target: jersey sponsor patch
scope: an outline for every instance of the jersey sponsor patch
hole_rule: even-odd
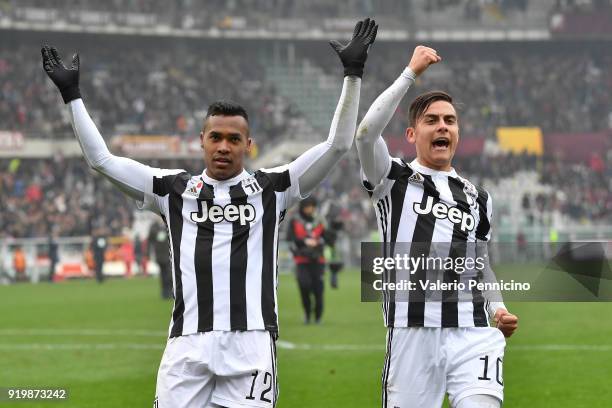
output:
[[[434,204],[434,199],[432,196],[428,196],[424,207],[421,207],[421,203],[414,201],[413,208],[416,214],[422,215],[431,214],[438,219],[447,219],[454,224],[459,225],[462,231],[472,231],[475,227],[475,218],[469,213],[463,212],[457,206],[450,207],[442,202],[438,202]]]
[[[208,220],[214,223],[219,223],[224,221],[231,222],[238,222],[243,226],[255,220],[256,214],[254,205],[248,204],[228,204],[224,206],[213,204],[209,206],[208,201],[204,200],[198,199],[198,211],[191,212],[190,217],[191,220],[196,223],[202,223]]]
[[[201,179],[193,179],[193,178],[189,180],[187,184],[186,189],[187,194],[192,195],[197,197],[199,195],[204,183]]]

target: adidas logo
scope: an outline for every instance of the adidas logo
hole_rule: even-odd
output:
[[[423,184],[424,180],[421,174],[417,172],[415,172],[408,178],[408,182],[410,183],[419,184]]]

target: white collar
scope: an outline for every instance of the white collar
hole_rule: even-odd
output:
[[[243,171],[237,175],[229,179],[223,180],[217,180],[210,177],[206,174],[206,169],[202,172],[201,177],[204,182],[211,185],[231,185],[237,182],[247,178],[250,176],[250,173],[243,168]]]
[[[451,167],[451,171],[441,171],[437,170],[424,166],[417,161],[419,160],[415,158],[410,164],[413,169],[422,174],[436,176],[436,175],[440,176],[457,177],[457,174],[454,168]]]

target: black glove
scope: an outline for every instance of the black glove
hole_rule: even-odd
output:
[[[61,58],[58,53],[56,48],[45,45],[41,50],[43,62],[43,66],[47,74],[59,90],[65,103],[68,103],[73,100],[81,98],[79,87],[79,55],[74,53],[71,67],[67,68],[63,63]]]
[[[364,65],[367,58],[369,47],[375,40],[378,27],[373,19],[368,18],[363,21],[359,21],[355,27],[352,40],[345,46],[334,40],[330,41],[330,45],[338,54],[344,67],[344,76],[353,75],[361,78],[363,74]]]

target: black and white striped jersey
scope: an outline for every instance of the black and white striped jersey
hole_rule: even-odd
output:
[[[181,170],[158,170],[145,191],[144,207],[159,213],[168,227],[175,299],[169,333],[171,337],[216,330],[260,330],[277,331],[277,256],[279,225],[287,208],[300,199],[298,182],[291,178],[289,165],[271,169],[259,170],[252,174],[246,171],[229,180],[219,181],[210,178],[205,174],[191,175]]]
[[[394,246],[406,246],[410,252],[410,257],[431,256],[434,250],[436,257],[467,257],[476,255],[467,252],[475,251],[476,243],[489,241],[491,231],[492,199],[484,189],[478,188],[452,170],[447,172],[433,170],[421,165],[415,160],[409,164],[398,158],[392,158],[388,173],[377,186],[372,186],[362,174],[363,183],[369,193],[375,208],[380,235],[388,251],[394,251]],[[486,301],[482,293],[474,287],[467,294],[469,301],[464,300],[451,290],[443,290],[437,298],[426,292],[430,289],[422,289],[418,284],[415,289],[400,299],[396,299],[397,294],[392,292],[385,293],[383,297],[383,308],[386,327],[475,327],[488,326]],[[469,278],[449,270],[445,270],[433,278],[443,282],[460,282]],[[414,273],[401,276],[416,282],[431,279],[430,273],[419,267]],[[384,278],[391,282],[400,281],[400,271],[392,270]],[[447,253],[439,253],[444,247]]]

